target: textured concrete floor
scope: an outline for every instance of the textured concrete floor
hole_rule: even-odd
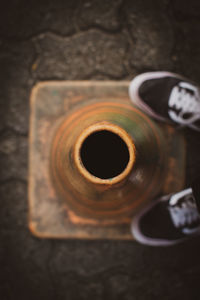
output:
[[[128,299],[168,299],[200,299],[200,240],[197,239],[185,244],[165,249],[145,247],[133,242],[61,240],[40,240],[32,236],[27,228],[27,165],[28,143],[29,100],[30,90],[36,82],[44,80],[90,80],[94,79],[105,80],[114,79],[119,80],[130,79],[140,72],[164,69],[180,73],[200,83],[200,1],[168,0],[145,0],[118,1],[94,0],[66,1],[62,0],[52,1],[15,0],[1,4],[0,19],[0,183],[0,300],[37,299],[59,300],[88,299]],[[198,159],[199,149],[196,145],[192,150],[197,157],[196,161],[190,156],[188,164],[188,181],[193,173]],[[199,135],[192,135],[189,131],[185,133],[190,138],[197,139]]]

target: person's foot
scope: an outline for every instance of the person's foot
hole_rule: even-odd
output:
[[[141,243],[146,245],[157,246],[167,246],[176,244],[184,241],[194,236],[200,235],[200,216],[197,209],[195,200],[191,188],[190,188],[175,194],[162,197],[153,202],[142,211],[138,215],[134,217],[131,227],[132,233],[136,240]]]
[[[159,120],[178,124],[182,126],[186,126],[198,131],[200,131],[200,89],[192,83],[180,76],[169,72],[150,72],[148,73],[144,73],[135,77],[131,82],[129,88],[129,95],[133,103],[146,113],[152,117]]]

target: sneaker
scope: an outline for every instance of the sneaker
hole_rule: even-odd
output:
[[[167,122],[178,124],[182,126],[186,126],[198,131],[200,131],[200,92],[199,88],[179,75],[168,72],[150,72],[148,73],[144,73],[135,77],[131,82],[129,88],[129,94],[132,102],[147,114],[156,119]]]
[[[136,240],[143,244],[154,246],[167,246],[176,244],[184,241],[194,236],[200,235],[200,216],[197,209],[195,200],[191,188],[190,188],[175,194],[162,197],[158,199],[146,208],[139,214],[135,217],[132,223],[131,229],[132,233]]]

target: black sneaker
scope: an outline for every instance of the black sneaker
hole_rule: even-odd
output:
[[[200,92],[199,88],[179,75],[168,72],[151,72],[147,73],[144,73],[135,77],[131,82],[129,88],[129,94],[133,103],[150,116],[159,120],[178,124],[182,126],[186,126],[198,131],[200,131]]]
[[[154,246],[167,246],[176,244],[184,241],[194,236],[200,235],[200,216],[197,209],[195,200],[192,193],[192,189],[190,188],[177,193],[160,198],[147,207],[138,215],[134,219],[131,227],[132,233],[136,240],[143,244]]]

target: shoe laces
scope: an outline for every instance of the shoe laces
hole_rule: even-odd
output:
[[[171,118],[175,121],[184,125],[189,125],[200,119],[200,102],[199,89],[194,86],[186,82],[181,82],[176,86],[174,87],[170,95],[169,102],[169,108],[175,109],[175,111],[171,110],[169,110],[169,114]]]
[[[200,222],[200,218],[195,201],[195,200],[192,194],[188,194],[190,195],[185,195],[184,197],[177,199],[176,203],[171,204],[170,201],[168,207],[172,221],[175,227],[179,228],[182,227],[186,226],[187,227],[191,227],[196,224]]]

